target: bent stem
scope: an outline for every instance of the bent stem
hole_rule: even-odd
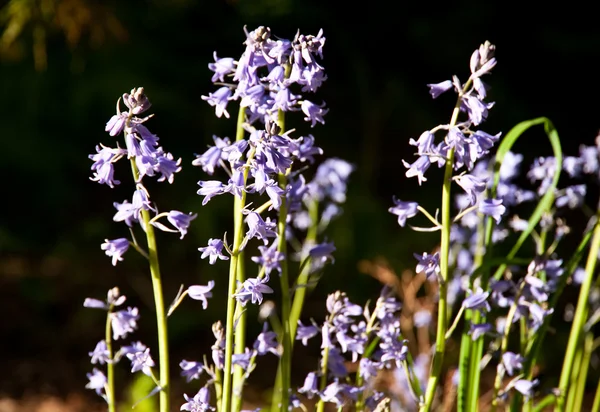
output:
[[[569,338],[562,369],[559,384],[560,395],[557,400],[555,411],[559,412],[564,410],[565,402],[565,396],[569,388],[569,382],[571,375],[572,368],[577,348],[581,341],[588,310],[588,301],[597,261],[598,251],[600,248],[600,225],[596,225],[587,259],[585,270],[585,278],[582,283]]]

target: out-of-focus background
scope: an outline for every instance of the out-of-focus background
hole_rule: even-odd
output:
[[[212,135],[234,137],[234,120],[219,119],[201,97],[214,90],[207,66],[216,50],[219,57],[238,57],[243,51],[244,27],[269,26],[276,37],[293,38],[297,30],[314,35],[322,28],[326,39],[323,64],[329,78],[314,100],[327,102],[326,124],[310,129],[306,123],[296,122],[301,133],[312,132],[327,157],[341,157],[355,166],[343,215],[333,223],[327,236],[336,244],[335,264],[328,268],[318,288],[311,294],[306,316],[320,317],[327,294],[341,287],[359,304],[377,295],[382,284],[358,269],[362,260],[385,259],[396,272],[415,267],[413,253],[433,250],[438,239],[436,234],[417,234],[399,226],[395,217],[387,212],[393,197],[418,201],[434,210],[439,195],[441,174],[432,169],[423,187],[405,177],[401,159],[413,160],[409,139],[449,119],[454,97],[450,94],[432,101],[425,84],[441,82],[455,74],[466,80],[471,52],[487,39],[497,46],[498,65],[486,79],[495,105],[482,129],[489,133],[506,132],[519,121],[547,115],[556,125],[567,153],[575,155],[581,143],[592,145],[600,127],[598,67],[600,34],[593,9],[564,5],[559,9],[529,10],[500,1],[447,3],[374,1],[358,3],[296,0],[217,1],[165,0],[138,1],[48,0],[0,1],[0,175],[2,180],[0,226],[0,410],[89,410],[97,395],[84,389],[91,366],[87,354],[104,335],[102,313],[81,307],[85,297],[104,298],[109,287],[118,286],[141,311],[142,320],[136,337],[154,348],[151,286],[145,263],[132,252],[115,268],[99,247],[104,240],[128,235],[126,225],[112,222],[113,202],[131,197],[132,187],[128,169],[116,169],[122,184],[113,190],[90,181],[90,155],[98,143],[114,144],[104,129],[120,94],[142,85],[149,96],[155,116],[148,124],[166,149],[182,159],[183,169],[173,184],[149,185],[153,198],[163,210],[175,209],[199,213],[185,239],[161,233],[158,240],[166,294],[173,298],[180,286],[216,280],[216,292],[206,312],[195,302],[185,302],[170,321],[174,370],[180,359],[200,359],[212,343],[211,323],[223,316],[227,266],[223,263],[210,267],[196,249],[230,229],[230,199],[218,197],[202,208],[196,182],[208,176],[190,162],[212,142]],[[529,158],[552,154],[540,131],[533,131],[516,147]],[[173,396],[196,393],[196,386],[179,383]],[[252,380],[258,388],[268,388],[268,372]]]

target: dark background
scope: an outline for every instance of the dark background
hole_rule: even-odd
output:
[[[560,133],[566,153],[575,155],[580,144],[592,145],[600,124],[598,116],[600,33],[594,11],[571,2],[553,10],[550,5],[530,10],[526,3],[468,1],[443,4],[369,1],[360,3],[287,0],[232,1],[119,1],[50,0],[2,2],[0,73],[0,133],[2,192],[0,232],[0,370],[0,394],[18,398],[36,393],[65,394],[84,390],[86,372],[90,370],[87,354],[103,336],[103,313],[81,308],[85,297],[104,298],[107,289],[117,285],[142,312],[141,331],[135,336],[153,347],[152,295],[146,264],[131,251],[115,269],[99,247],[105,238],[127,236],[126,226],[112,222],[113,203],[131,197],[132,187],[127,167],[116,169],[122,184],[113,190],[90,181],[90,155],[97,143],[114,144],[104,129],[120,94],[144,85],[156,117],[147,124],[168,151],[182,158],[183,170],[172,185],[148,185],[153,198],[163,210],[175,209],[199,213],[183,242],[175,235],[159,234],[159,248],[167,299],[175,295],[180,285],[217,281],[217,289],[206,313],[197,302],[185,302],[170,322],[174,368],[181,358],[200,359],[212,342],[210,324],[223,316],[227,263],[211,266],[200,260],[197,248],[230,228],[230,199],[218,197],[202,208],[196,182],[208,176],[189,163],[212,142],[212,135],[234,137],[235,120],[217,119],[212,108],[199,97],[214,90],[207,66],[215,50],[220,57],[239,57],[243,50],[244,24],[250,31],[260,25],[269,26],[276,37],[293,38],[296,30],[313,35],[322,27],[327,38],[323,63],[329,78],[314,100],[327,102],[326,125],[310,129],[306,123],[297,122],[300,133],[313,132],[326,157],[340,157],[355,164],[344,215],[333,224],[327,236],[337,244],[336,260],[311,298],[310,314],[318,317],[326,295],[340,286],[359,304],[376,295],[381,285],[356,269],[360,259],[386,258],[398,272],[415,264],[411,253],[434,249],[438,235],[418,234],[398,227],[395,217],[387,212],[394,195],[435,208],[440,191],[440,173],[432,169],[424,186],[405,178],[401,158],[413,162],[408,139],[449,119],[454,96],[431,100],[426,85],[449,79],[453,73],[466,80],[471,52],[487,39],[497,46],[498,65],[485,80],[492,87],[489,100],[497,102],[482,129],[490,133],[507,132],[515,123],[540,116],[550,117]],[[552,153],[542,134],[534,130],[516,147],[530,158]],[[15,24],[22,31],[11,39]]]

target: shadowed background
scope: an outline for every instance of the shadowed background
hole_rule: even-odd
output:
[[[115,145],[103,127],[113,113],[117,97],[137,86],[144,86],[155,116],[147,125],[184,166],[173,184],[147,185],[160,210],[174,209],[199,213],[184,241],[176,235],[159,234],[159,250],[167,300],[174,296],[180,286],[216,280],[216,291],[205,312],[197,302],[186,301],[169,322],[174,371],[180,359],[200,360],[212,343],[211,323],[224,317],[227,263],[211,266],[200,260],[197,248],[231,230],[231,199],[223,195],[202,208],[196,182],[208,176],[190,164],[196,153],[202,153],[215,135],[234,137],[235,120],[218,119],[201,97],[214,90],[207,66],[215,50],[219,57],[239,57],[243,51],[244,27],[270,26],[273,35],[292,39],[298,29],[305,34],[315,34],[323,27],[326,40],[323,63],[329,78],[313,101],[327,103],[326,124],[311,129],[306,122],[290,120],[300,133],[313,133],[327,156],[348,160],[355,166],[343,215],[333,223],[326,237],[337,245],[336,259],[312,294],[305,316],[321,317],[325,295],[341,287],[359,304],[377,295],[381,284],[358,270],[359,260],[384,257],[397,272],[416,265],[412,254],[434,249],[438,234],[418,234],[398,227],[395,216],[386,212],[394,197],[418,201],[434,210],[439,199],[441,172],[431,169],[423,186],[405,178],[401,158],[412,162],[414,149],[408,146],[408,139],[449,119],[455,96],[449,94],[432,101],[425,84],[441,82],[454,74],[467,79],[471,52],[487,39],[497,46],[498,66],[484,80],[491,86],[490,99],[496,103],[482,129],[489,133],[506,132],[518,121],[547,115],[557,127],[567,154],[576,155],[579,144],[592,145],[600,125],[596,60],[600,57],[600,32],[592,12],[581,8],[528,11],[502,6],[505,2],[465,1],[455,7],[371,1],[352,7],[347,3],[291,0],[230,1],[165,1],[14,0],[0,3],[0,134],[2,190],[0,238],[0,395],[18,399],[38,394],[67,395],[84,391],[85,375],[91,368],[87,354],[104,334],[104,320],[100,312],[81,308],[85,297],[103,298],[108,288],[118,286],[141,311],[140,331],[134,336],[155,349],[151,286],[146,263],[131,250],[115,269],[99,247],[104,240],[128,235],[126,225],[112,222],[113,203],[130,197],[133,189],[129,171],[124,162],[116,173],[122,184],[113,190],[90,181],[90,159],[96,144]],[[533,130],[517,147],[529,158],[552,153],[541,134]],[[267,360],[266,378],[254,377],[256,386],[267,388],[271,371]],[[173,396],[179,400],[182,392],[195,393],[197,385],[181,385]]]

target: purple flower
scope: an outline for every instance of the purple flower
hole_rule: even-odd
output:
[[[90,169],[94,172],[90,180],[99,182],[101,184],[105,184],[112,188],[116,185],[120,184],[120,181],[114,179],[114,164],[125,152],[121,149],[114,149],[102,146],[96,146],[97,154],[88,155],[94,162]]]
[[[214,180],[208,181],[198,181],[200,188],[196,193],[202,196],[205,196],[202,202],[203,207],[213,197],[225,193],[226,186],[222,182]]]
[[[523,363],[525,359],[521,355],[513,353],[508,351],[502,355],[502,363],[508,375],[513,376],[516,369],[523,369]]]
[[[106,342],[105,340],[100,340],[97,344],[95,348],[92,352],[89,352],[89,356],[91,357],[91,363],[94,364],[98,362],[100,364],[104,364],[110,361],[110,355],[107,349]]]
[[[169,212],[167,218],[172,225],[181,233],[180,239],[183,239],[186,233],[191,221],[197,217],[197,214],[187,214],[174,210]]]
[[[296,336],[296,340],[301,340],[303,345],[306,346],[309,339],[315,336],[319,333],[319,329],[317,325],[313,323],[313,324],[305,326],[299,320],[298,323]]]
[[[520,379],[516,381],[515,381],[512,386],[513,386],[515,390],[516,390],[528,398],[532,397],[534,393],[534,388],[537,384],[538,382],[537,380],[529,381],[524,379]]]
[[[232,357],[232,364],[240,366],[243,370],[247,370],[250,365],[250,361],[253,355],[253,353],[249,348],[245,348],[245,352],[244,353],[234,354]]]
[[[440,272],[439,259],[440,259],[438,251],[432,255],[430,255],[426,252],[421,255],[415,254],[414,256],[419,262],[416,267],[416,273],[424,272],[427,278],[433,275],[438,275]]]
[[[182,360],[179,365],[182,370],[181,376],[185,377],[187,382],[195,379],[199,379],[199,378],[203,371],[204,365],[201,363],[192,361]]]
[[[264,267],[267,275],[269,275],[272,270],[276,270],[281,273],[281,269],[280,262],[286,258],[282,253],[277,250],[278,242],[274,242],[270,247],[262,246],[258,247],[262,255],[258,257],[251,257],[252,261]]]
[[[125,356],[131,361],[132,367],[131,373],[134,373],[138,371],[142,371],[146,375],[152,377],[152,367],[156,366],[150,355],[150,349],[146,348],[145,350],[133,353],[129,353]]]
[[[123,131],[124,126],[128,116],[127,112],[122,112],[122,113],[114,115],[110,118],[105,127],[105,131],[109,132],[110,136],[115,136],[119,134]]]
[[[222,250],[224,246],[223,241],[219,239],[215,239],[211,238],[208,242],[208,246],[199,248],[197,249],[202,252],[201,259],[209,257],[209,264],[214,265],[217,259],[226,260],[230,259],[228,257],[222,254]]]
[[[489,296],[489,291],[483,291],[480,287],[476,290],[471,292],[469,297],[466,298],[463,302],[463,307],[467,309],[479,310],[487,312],[487,311],[491,310],[489,303],[486,301]]]
[[[200,412],[214,411],[216,409],[210,406],[210,393],[207,387],[202,387],[199,391],[192,399],[186,393],[184,396],[186,403],[182,405],[180,409],[181,411]]]
[[[267,330],[267,325],[265,322],[262,332],[258,336],[255,342],[253,347],[256,351],[258,355],[262,356],[269,352],[270,352],[277,356],[280,356],[279,350],[279,346],[277,340],[277,335],[275,332]]]
[[[261,304],[263,299],[263,293],[273,293],[273,290],[265,283],[269,280],[268,276],[260,279],[258,278],[249,278],[242,283],[237,293],[233,295],[244,307],[249,300],[254,304]]]
[[[433,152],[434,134],[429,131],[424,131],[416,141],[412,137],[409,141],[409,144],[417,147],[417,153],[420,155],[426,155],[429,153]]]
[[[398,224],[402,227],[404,227],[407,219],[416,216],[418,212],[418,203],[414,202],[405,202],[394,198],[393,200],[395,204],[394,206],[388,209],[389,212],[398,216]]]
[[[485,199],[479,203],[479,212],[485,215],[490,216],[497,222],[495,223],[500,223],[501,217],[506,211],[506,207],[502,203],[502,199]]]
[[[430,93],[433,99],[436,99],[438,96],[452,88],[452,82],[451,80],[447,80],[440,83],[434,84],[427,84],[427,85],[430,89]]]
[[[477,196],[485,191],[487,179],[481,179],[473,175],[468,174],[465,174],[454,177],[455,181],[463,188],[469,197],[470,201],[470,205],[475,205],[477,202]]]
[[[218,58],[216,52],[214,52],[213,55],[215,63],[209,63],[208,66],[209,69],[214,72],[211,80],[214,84],[217,81],[224,82],[224,76],[235,73],[235,63],[233,58]]]
[[[311,121],[311,127],[315,126],[316,122],[323,124],[325,123],[323,117],[328,111],[328,109],[324,109],[325,103],[319,106],[307,100],[304,100],[301,105],[302,110],[306,116],[303,120]]]
[[[135,341],[137,342],[134,342],[130,345],[121,347],[120,352],[123,355],[135,354],[136,353],[145,351],[147,347],[146,345],[139,341]]]
[[[213,135],[213,139],[215,143],[215,146],[211,146],[204,154],[200,155],[193,161],[192,160],[192,165],[197,166],[201,166],[203,170],[210,175],[213,175],[216,167],[218,167],[221,160],[225,160],[227,157],[225,156],[224,149],[230,145],[230,142],[228,138],[222,139],[218,137]]]
[[[223,86],[213,93],[211,93],[207,96],[201,96],[202,100],[207,101],[210,105],[215,107],[216,116],[219,118],[223,115],[227,118],[231,117],[230,116],[226,109],[232,94],[230,88],[226,86]]]
[[[107,382],[105,375],[98,369],[94,368],[92,373],[88,373],[87,376],[89,383],[84,388],[95,390],[98,395],[104,397],[103,393],[102,393]]]
[[[431,164],[430,160],[428,156],[420,156],[412,165],[403,160],[402,161],[403,165],[408,169],[405,175],[409,178],[417,175],[418,182],[420,186],[422,182],[427,181],[427,180],[424,176],[424,174],[430,166]]]
[[[113,339],[117,340],[117,339],[126,337],[128,333],[134,332],[137,327],[137,321],[139,318],[139,312],[137,308],[128,307],[127,310],[123,310],[115,312],[110,314],[111,320],[111,324],[113,331]]]
[[[207,285],[196,285],[190,286],[187,290],[189,297],[193,299],[202,301],[203,309],[206,309],[208,304],[208,298],[212,297],[212,293],[211,291],[214,287],[215,283],[212,279]]]
[[[306,377],[304,383],[302,387],[298,389],[298,392],[306,395],[308,399],[312,399],[315,394],[318,394],[318,378],[316,372],[310,372]]]
[[[484,324],[472,324],[470,327],[469,334],[471,335],[471,339],[474,341],[485,334],[490,332],[493,330],[493,326],[491,324],[487,323],[482,323]]]
[[[267,221],[263,220],[259,214],[255,212],[249,212],[245,220],[248,227],[248,231],[246,234],[247,241],[255,237],[259,239],[263,240],[265,246],[268,242],[268,237],[276,237],[277,235],[274,229],[276,224],[272,223],[267,217]]]
[[[320,201],[324,200],[327,197],[337,203],[344,203],[346,199],[347,183],[350,175],[354,169],[353,165],[341,159],[333,158],[325,161],[319,166],[313,180],[309,184],[309,189],[312,197]]]
[[[101,244],[101,249],[105,251],[106,255],[112,258],[112,265],[115,267],[118,261],[123,261],[123,257],[124,253],[128,250],[130,244],[128,239],[124,238],[121,238],[112,240],[105,239],[105,243]]]

